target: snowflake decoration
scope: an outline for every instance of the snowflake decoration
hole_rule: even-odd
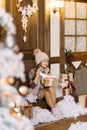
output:
[[[23,41],[26,42],[27,38],[25,34],[27,33],[27,27],[28,25],[27,24],[30,16],[37,11],[38,7],[37,9],[36,2],[33,2],[32,6],[28,4],[28,5],[23,7],[22,8],[21,3],[23,0],[18,0],[17,4],[18,12],[20,12],[22,16],[21,23],[22,21],[22,27],[24,32]]]

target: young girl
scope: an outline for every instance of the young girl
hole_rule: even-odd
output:
[[[39,49],[35,49],[34,52],[35,59],[36,65],[36,67],[30,70],[29,76],[30,82],[29,84],[30,88],[29,92],[36,96],[38,96],[39,99],[45,98],[48,105],[51,109],[53,114],[53,115],[57,117],[57,119],[61,119],[63,118],[62,114],[61,114],[56,106],[56,98],[55,91],[53,86],[47,87],[48,88],[44,87],[45,86],[41,83],[41,79],[40,72],[47,74],[49,73],[49,67],[48,69],[49,62],[49,58],[47,54],[43,52]]]

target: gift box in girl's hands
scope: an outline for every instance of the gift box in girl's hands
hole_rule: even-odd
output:
[[[54,75],[48,74],[40,73],[41,77],[41,82],[44,86],[45,87],[56,86],[57,84],[57,77]]]

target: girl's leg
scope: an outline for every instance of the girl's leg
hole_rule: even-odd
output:
[[[55,94],[52,88],[50,86],[50,89],[46,90],[45,93],[45,98],[48,105],[51,109],[53,114],[58,120],[63,118],[63,116],[55,105],[56,99],[55,101],[56,97],[54,98],[52,97],[56,95]]]
[[[51,98],[49,91],[46,90],[45,93],[45,98],[48,105],[52,110],[55,106]]]
[[[55,91],[53,87],[49,87],[49,89],[50,97],[55,107],[56,103],[56,96]]]

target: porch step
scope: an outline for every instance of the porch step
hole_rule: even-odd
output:
[[[53,122],[40,125],[36,126],[35,129],[36,130],[66,130],[70,127],[71,123],[76,123],[78,121],[83,121],[81,122],[87,121],[87,113],[86,115],[82,115],[78,117],[75,119],[74,118],[62,119],[58,121]]]

